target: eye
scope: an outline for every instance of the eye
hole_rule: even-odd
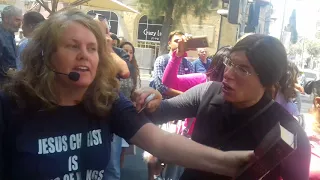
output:
[[[241,67],[238,67],[239,70],[243,73],[247,73],[249,72],[245,69]]]
[[[89,51],[93,52],[97,51],[97,48],[95,47],[89,47],[89,49],[88,47]]]
[[[69,44],[65,47],[69,48],[76,49],[78,48],[78,45],[76,44]]]

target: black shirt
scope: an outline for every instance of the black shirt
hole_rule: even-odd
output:
[[[161,108],[151,115],[154,122],[161,123],[174,119],[181,119],[189,117],[197,117],[192,137],[194,141],[211,147],[220,148],[225,151],[232,150],[254,150],[259,144],[263,138],[276,123],[280,122],[281,125],[293,133],[297,134],[298,140],[296,151],[292,154],[276,168],[267,175],[264,179],[277,180],[281,177],[285,180],[307,180],[309,177],[310,153],[310,146],[309,141],[304,131],[296,120],[284,109],[277,103],[273,103],[269,108],[239,132],[224,142],[225,137],[229,137],[229,134],[244,124],[258,111],[267,105],[272,100],[265,96],[256,104],[251,107],[241,110],[233,108],[231,104],[223,100],[221,89],[221,83],[213,82],[208,82],[192,88],[183,94],[172,99],[164,100],[161,104]],[[210,180],[215,179],[219,180],[230,179],[229,177],[222,176],[196,170],[186,169],[180,180]],[[204,102],[205,108],[199,109],[201,103]],[[211,93],[212,98],[207,97],[206,92]]]
[[[142,126],[148,122],[146,118],[136,119],[137,113],[131,102],[126,99],[122,94],[115,103],[114,102],[110,115],[106,117],[100,117],[87,113],[84,107],[80,105],[65,107],[59,107],[53,110],[48,110],[40,111],[31,114],[29,113],[10,112],[10,102],[1,99],[2,111],[1,125],[6,125],[1,134],[2,145],[1,150],[0,162],[5,168],[1,169],[5,176],[4,179],[17,180],[25,179],[36,180],[59,180],[68,179],[81,180],[79,179],[92,180],[103,179],[104,171],[108,163],[110,156],[110,144],[112,140],[112,133],[119,135],[129,141]]]

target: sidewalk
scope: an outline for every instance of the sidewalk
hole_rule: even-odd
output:
[[[141,74],[140,76],[141,80],[147,81],[151,81],[152,77],[152,75],[150,74]]]

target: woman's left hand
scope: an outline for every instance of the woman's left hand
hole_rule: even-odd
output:
[[[141,88],[135,91],[132,98],[133,102],[135,102],[136,107],[137,111],[140,111],[143,107],[145,103],[145,101],[148,96],[152,94],[155,94],[155,96],[147,105],[145,109],[147,112],[151,113],[153,112],[159,107],[162,100],[162,96],[159,91],[156,90],[150,87],[144,87],[146,88]]]

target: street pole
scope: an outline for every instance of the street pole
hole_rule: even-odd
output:
[[[283,44],[285,43],[284,40],[284,36],[283,38],[284,34],[284,26],[285,22],[286,12],[287,0],[285,0],[283,10],[282,24],[281,28],[281,32],[280,39]]]

